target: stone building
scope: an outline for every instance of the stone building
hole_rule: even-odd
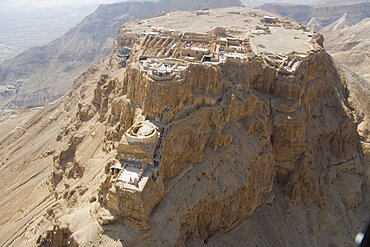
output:
[[[278,18],[276,17],[268,16],[264,16],[263,19],[264,23],[267,24],[276,24],[278,22]]]
[[[203,56],[208,55],[210,54],[210,50],[207,48],[198,47],[194,47],[189,45],[190,46],[185,46],[182,50],[181,55],[185,57],[193,57],[200,61],[202,60]]]

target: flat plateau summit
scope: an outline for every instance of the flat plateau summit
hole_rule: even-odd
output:
[[[357,131],[358,119],[348,100],[348,90],[344,80],[324,48],[322,35],[309,33],[305,27],[281,17],[272,17],[259,9],[231,8],[169,13],[159,17],[127,23],[118,32],[112,54],[99,65],[92,67],[77,79],[71,91],[60,100],[48,106],[22,126],[2,140],[1,156],[6,157],[0,167],[0,181],[1,191],[1,245],[10,246],[258,246],[350,246],[357,231],[361,230],[368,207],[367,189],[368,185],[367,170],[369,159],[368,144],[362,140]]]

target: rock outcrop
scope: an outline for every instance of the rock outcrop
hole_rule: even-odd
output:
[[[265,12],[243,8],[230,8],[193,12],[178,12],[140,22],[133,22],[120,28],[113,54],[97,68],[93,68],[80,77],[74,88],[59,104],[56,116],[65,120],[64,126],[54,135],[58,144],[53,153],[45,153],[54,167],[49,178],[50,193],[55,201],[47,206],[46,213],[25,228],[26,240],[13,235],[3,243],[30,243],[62,245],[69,240],[72,246],[194,246],[207,243],[218,236],[254,221],[261,223],[256,217],[267,212],[257,210],[274,204],[276,215],[269,217],[281,220],[285,232],[315,246],[349,244],[353,238],[348,233],[361,226],[361,213],[367,210],[367,168],[353,110],[350,105],[347,87],[332,60],[322,46],[322,36],[302,31],[302,26],[280,18],[274,23],[264,23]],[[297,240],[277,235],[269,235],[276,246],[295,245]],[[267,246],[269,242],[251,238],[249,244],[254,246],[262,242]],[[306,206],[313,213],[298,217]],[[249,25],[235,25],[237,21]]]

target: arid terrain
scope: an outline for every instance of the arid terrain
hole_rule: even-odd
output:
[[[38,46],[44,45],[57,38],[61,37],[66,32],[73,27],[89,14],[93,12],[97,8],[97,4],[78,4],[74,5],[58,4],[54,1],[47,3],[38,0],[34,1],[21,0],[15,1],[4,0],[0,2],[0,31],[2,34],[0,37],[0,63],[15,56],[28,49]]]
[[[75,27],[71,29],[61,37],[51,42],[44,46],[31,48],[15,57],[0,64],[0,86],[5,87],[0,89],[0,107],[11,108],[34,107],[42,106],[59,98],[65,94],[70,88],[76,78],[93,64],[97,64],[101,59],[110,54],[115,36],[120,26],[130,20],[148,18],[160,15],[164,12],[176,10],[194,10],[204,8],[210,8],[236,6],[241,6],[240,2],[236,0],[213,0],[197,1],[193,0],[186,3],[181,0],[165,0],[158,2],[127,2],[112,4],[101,5],[95,12],[88,16]]]
[[[260,5],[266,3],[273,2],[277,2],[287,4],[302,4],[302,0],[282,0],[278,1],[260,0],[241,0],[244,6],[251,7],[259,6]],[[304,1],[304,4],[312,4],[316,2],[315,0],[308,0]]]
[[[329,25],[344,16],[350,23],[355,24],[362,21],[364,19],[370,17],[370,0],[348,1],[336,0],[330,1],[324,0],[326,1],[320,1],[310,5],[306,3],[304,4],[294,4],[272,3],[267,3],[260,6],[260,8],[266,11],[288,17],[298,22],[306,24],[311,31],[318,31],[322,28]]]
[[[368,34],[370,29],[370,17],[354,25],[349,25],[342,19],[319,31],[325,35],[325,44],[326,48],[335,59],[350,68],[359,75],[370,82],[370,38]]]
[[[369,207],[369,129],[367,125],[369,86],[356,73],[336,64],[324,48],[322,35],[310,33],[304,26],[284,18],[265,19],[266,11],[234,7],[230,8],[167,13],[154,18],[131,21],[121,27],[112,43],[111,54],[86,70],[76,79],[71,90],[61,98],[41,109],[4,113],[0,141],[0,218],[0,246],[289,246],[352,246],[356,234],[366,224]]]
[[[368,0],[350,1],[336,1],[321,1],[317,2],[313,5],[296,5],[274,4],[267,4],[260,7],[271,12],[285,16],[306,24],[311,31],[319,31],[324,37],[324,45],[326,49],[334,58],[337,63],[345,66],[347,70],[351,70],[364,79],[370,81],[369,70],[370,72],[369,51],[369,47],[370,43],[368,34],[370,29],[370,3]]]

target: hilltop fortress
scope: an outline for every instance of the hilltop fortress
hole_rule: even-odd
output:
[[[181,171],[181,166],[188,166],[187,162],[177,164],[166,157],[169,148],[166,143],[171,142],[169,133],[178,125],[203,111],[212,112],[228,109],[229,100],[237,102],[235,88],[239,87],[239,93],[246,94],[256,91],[269,97],[273,108],[277,116],[283,116],[297,111],[300,87],[293,79],[302,65],[316,58],[315,54],[322,51],[321,36],[309,33],[301,26],[288,21],[266,16],[260,17],[254,12],[245,12],[231,11],[228,15],[253,18],[257,23],[241,30],[218,26],[202,33],[186,32],[181,29],[167,29],[153,26],[151,22],[143,24],[135,23],[121,30],[117,40],[116,59],[119,66],[127,71],[123,79],[123,92],[129,100],[140,108],[140,114],[118,142],[110,149],[117,152],[117,160],[112,163],[109,176],[112,178],[101,196],[102,203],[118,214],[118,218],[138,229],[144,230],[150,227],[147,223],[153,208],[164,195],[164,181]],[[255,71],[247,71],[257,64],[269,67],[275,74],[275,79],[291,76],[291,82],[277,82],[272,92],[268,81],[248,81]],[[240,103],[227,111],[237,111],[228,117],[236,119],[249,111],[248,106]],[[198,154],[203,148],[196,144],[199,140],[190,132],[183,137],[194,143]],[[184,151],[192,155],[189,144],[181,141],[170,145],[185,147]],[[228,135],[218,140],[220,147],[232,141],[233,137]],[[207,12],[202,14],[203,18],[217,22],[217,18],[211,17]],[[221,117],[216,125],[222,126],[226,123]],[[224,70],[228,67],[233,67],[234,72]],[[203,131],[211,131],[208,126]],[[101,219],[106,223],[112,221]],[[246,74],[237,74],[241,71]],[[177,13],[181,16],[185,13]],[[180,132],[182,128],[177,127]]]
[[[192,224],[172,226],[189,237],[206,237],[209,233],[230,226],[240,218],[249,218],[264,201],[276,182],[283,186],[292,203],[313,202],[321,197],[319,178],[325,176],[328,182],[333,183],[340,174],[349,174],[356,178],[362,169],[360,155],[357,151],[355,128],[335,92],[342,86],[331,82],[340,80],[334,73],[327,73],[334,68],[322,46],[322,36],[307,32],[305,27],[285,20],[244,9],[229,9],[198,13],[179,12],[145,21],[131,23],[122,28],[118,34],[116,48],[110,63],[119,68],[113,77],[113,96],[104,96],[104,83],[99,83],[95,92],[94,103],[100,111],[100,116],[107,120],[106,149],[116,156],[106,171],[107,178],[99,191],[99,206],[94,211],[101,225],[122,224],[132,229],[152,232],[152,238],[161,238],[158,231],[153,229],[153,224],[160,225],[163,219],[159,214],[179,214],[179,221],[185,221],[186,217],[191,217]],[[174,188],[182,195],[172,208],[161,206]],[[360,194],[342,194],[346,207],[353,208],[360,202]],[[321,138],[328,135],[349,137],[328,149],[328,142]],[[192,15],[197,16],[197,26],[188,25]],[[221,208],[218,203],[202,203],[203,198],[212,201],[223,201]],[[237,217],[229,212],[228,206],[241,213]],[[196,182],[189,184],[185,178],[196,176]],[[185,24],[175,24],[164,20],[182,20]],[[354,178],[358,182],[354,187],[360,190],[362,182]],[[217,216],[217,220],[211,220],[210,211]],[[341,114],[332,113],[331,107],[335,107]],[[244,25],[234,26],[235,19]],[[316,169],[325,170],[319,177]],[[322,118],[323,111],[331,116]],[[329,119],[339,125],[329,125]],[[153,210],[157,205],[157,210],[153,217]],[[181,236],[178,243],[184,241]]]
[[[53,246],[61,245],[80,246],[199,246],[240,245],[246,243],[251,246],[352,245],[352,234],[362,226],[362,217],[368,210],[366,206],[366,161],[356,127],[356,121],[349,102],[347,88],[330,57],[322,47],[322,35],[307,32],[305,27],[282,18],[270,16],[259,10],[243,8],[223,9],[168,13],[156,18],[132,22],[122,27],[117,36],[113,53],[101,65],[93,67],[77,80],[72,91],[52,109],[44,113],[50,123],[45,125],[41,120],[39,128],[45,129],[52,142],[35,160],[40,163],[45,159],[53,165],[48,181],[39,191],[46,188],[50,191],[45,201],[39,203],[47,212],[31,221],[24,234],[26,245]],[[63,121],[63,127],[48,130],[48,125]],[[19,238],[11,236],[7,243],[20,243]]]

